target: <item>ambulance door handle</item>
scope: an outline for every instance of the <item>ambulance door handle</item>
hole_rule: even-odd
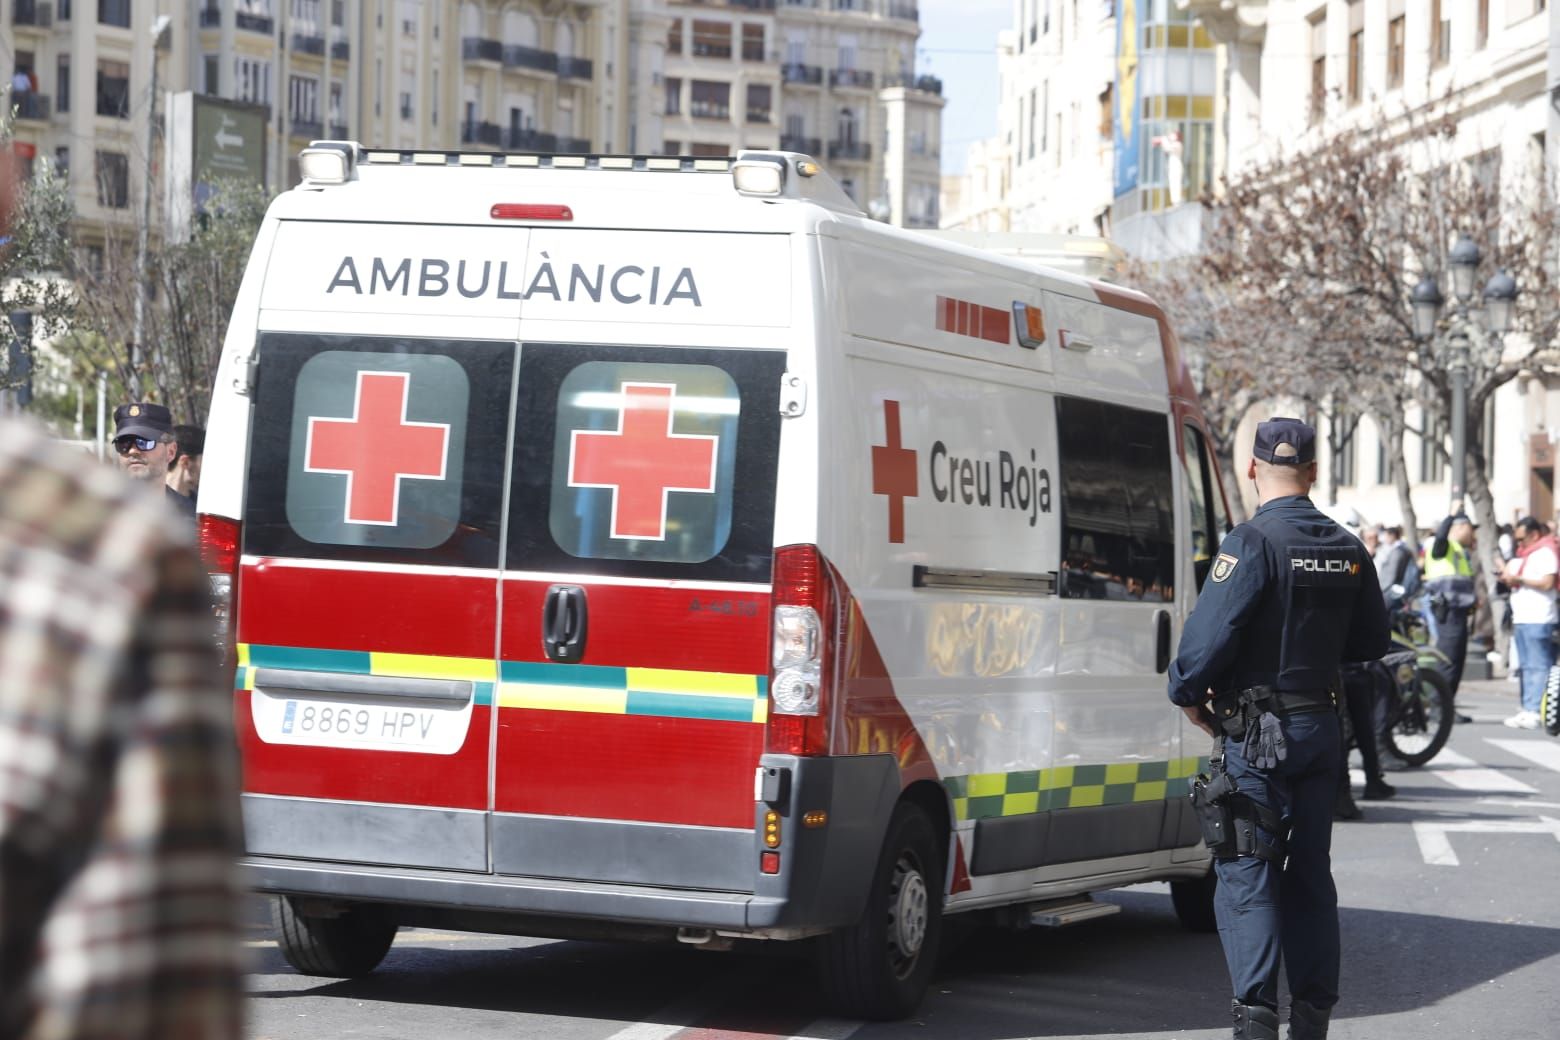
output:
[[[1171,659],[1171,639],[1172,629],[1170,612],[1158,609],[1155,613],[1157,633],[1156,660],[1156,671],[1163,674],[1168,670]]]
[[[543,638],[547,659],[562,663],[575,663],[582,659],[586,640],[588,617],[586,594],[584,587],[574,585],[552,585],[547,591],[543,608]]]

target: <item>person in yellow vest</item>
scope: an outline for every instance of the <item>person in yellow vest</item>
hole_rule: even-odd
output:
[[[1450,659],[1446,672],[1454,697],[1463,673],[1467,650],[1469,619],[1476,602],[1472,555],[1475,539],[1474,528],[1470,518],[1460,509],[1460,502],[1455,504],[1452,513],[1441,522],[1426,556],[1423,576],[1435,622],[1438,648]],[[1459,713],[1456,721],[1467,722],[1472,718]]]

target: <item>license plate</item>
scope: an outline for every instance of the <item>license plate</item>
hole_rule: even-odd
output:
[[[258,736],[267,743],[452,755],[463,745],[469,726],[472,704],[446,705],[410,700],[279,696],[256,688],[251,695],[252,714]]]

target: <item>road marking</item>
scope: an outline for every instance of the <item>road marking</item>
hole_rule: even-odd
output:
[[[1560,802],[1537,801],[1524,799],[1509,799],[1496,797],[1480,798],[1478,804],[1499,805],[1535,809],[1560,809]]]
[[[630,1025],[608,1036],[604,1040],[667,1040],[691,1025],[696,1020],[713,1009],[715,1002],[730,991],[729,979],[720,975],[697,991],[671,1003],[649,1016],[649,1020]]]
[[[1415,821],[1413,827],[1425,863],[1429,865],[1457,866],[1460,862],[1449,840],[1449,833],[1511,834],[1516,833],[1532,833],[1549,834],[1560,842],[1560,819],[1540,816],[1537,821],[1508,820],[1469,821],[1452,823],[1428,821]]]
[[[1537,789],[1498,770],[1480,766],[1476,761],[1450,749],[1443,749],[1425,768],[1431,771],[1440,779],[1455,787],[1466,790],[1517,793],[1537,793]]]
[[[857,1032],[864,1023],[859,1021],[829,1018],[822,1018],[810,1024],[786,1040],[846,1040]]]
[[[1512,754],[1525,758],[1532,762],[1560,773],[1560,745],[1549,741],[1534,740],[1486,738],[1486,742]]]

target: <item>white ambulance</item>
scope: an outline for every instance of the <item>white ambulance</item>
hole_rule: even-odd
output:
[[[249,879],[277,897],[283,952],[303,972],[351,977],[374,969],[402,924],[544,936],[680,940],[720,948],[739,938],[810,941],[824,990],[844,1013],[900,1017],[922,997],[949,914],[1058,924],[1116,909],[1090,892],[1168,878],[1188,925],[1211,928],[1209,862],[1186,793],[1210,745],[1165,698],[1165,670],[1227,513],[1196,397],[1165,317],[1147,297],[871,221],[804,155],[747,152],[735,160],[414,153],[323,141],[301,155],[302,185],[274,201],[253,251],[224,349],[209,422],[199,525],[233,650]]]

